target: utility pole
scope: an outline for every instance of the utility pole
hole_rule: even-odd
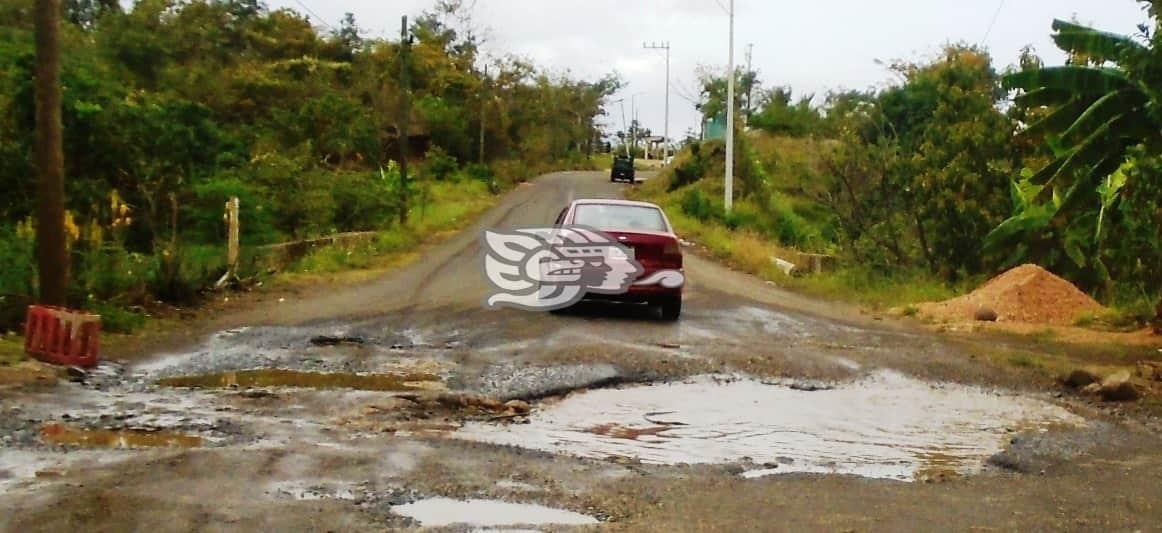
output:
[[[400,187],[399,196],[400,204],[399,221],[401,225],[407,223],[408,199],[407,185],[408,181],[408,165],[407,167],[409,136],[408,129],[410,118],[410,106],[409,95],[410,87],[408,61],[409,57],[410,39],[408,32],[408,19],[406,15],[402,17],[400,51],[400,116],[398,125],[399,139],[400,174]]]
[[[752,111],[752,104],[754,80],[751,76],[752,72],[752,65],[753,43],[747,45],[746,58],[746,74],[748,78],[745,112],[743,116],[744,121],[743,126],[744,132],[749,124],[749,118]]]
[[[636,152],[637,142],[637,136],[638,116],[636,110],[636,96],[641,93],[636,93],[631,96],[631,136],[632,150]]]
[[[628,132],[628,128],[626,120],[624,105],[624,98],[617,101],[620,105],[623,127],[623,131]],[[625,145],[627,157],[632,157],[628,143],[624,142],[623,138],[623,144]]]
[[[735,86],[734,51],[734,17],[735,13],[734,0],[730,0],[729,18],[729,54],[727,78],[728,83],[726,109],[727,113],[725,189],[724,197],[725,213],[731,213],[733,204],[734,138],[734,98]]]
[[[485,64],[483,75],[482,84],[482,93],[480,99],[480,120],[479,143],[479,163],[484,165],[485,159],[485,111],[488,93],[487,89],[488,77],[488,68]]]
[[[36,116],[35,139],[35,161],[38,178],[38,196],[36,232],[40,303],[61,306],[66,304],[69,265],[64,224],[64,173],[62,138],[60,70],[60,36],[61,0],[36,0],[34,13],[36,58],[35,91]]]
[[[664,130],[663,134],[664,154],[663,161],[669,158],[670,141],[669,137],[670,81],[670,44],[668,41],[663,43],[644,43],[645,49],[660,49],[665,51],[666,57],[666,81],[665,104],[665,109]]]
[[[638,92],[631,95],[631,122],[630,126],[632,147],[636,150],[637,144],[638,120],[638,116],[636,108],[636,97],[645,94],[645,92]]]

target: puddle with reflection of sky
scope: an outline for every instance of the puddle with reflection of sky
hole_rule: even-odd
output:
[[[588,391],[574,394],[533,414],[527,424],[507,425],[479,422],[469,423],[452,436],[460,439],[515,446],[588,458],[626,457],[658,465],[730,463],[761,465],[743,474],[748,478],[783,473],[831,473],[910,481],[919,473],[935,469],[967,474],[978,472],[987,457],[1001,450],[1013,431],[1084,425],[1084,420],[1059,406],[1034,398],[955,384],[925,383],[888,370],[828,390],[802,391],[752,380],[704,376],[681,382]]]
[[[542,525],[593,525],[599,522],[593,517],[570,511],[533,504],[513,503],[491,500],[474,499],[470,500],[459,500],[447,498],[431,498],[392,507],[393,513],[414,519],[425,527],[437,527],[461,524],[484,527]]]

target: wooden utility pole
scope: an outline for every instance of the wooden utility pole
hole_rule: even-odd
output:
[[[485,164],[485,112],[488,95],[487,87],[488,81],[488,70],[487,65],[485,65],[481,84],[480,109],[479,153],[478,160],[479,164]]]
[[[400,115],[398,127],[399,133],[400,201],[399,221],[401,225],[407,223],[408,209],[408,145],[410,141],[408,130],[410,118],[410,105],[409,94],[410,90],[409,71],[409,58],[410,38],[408,34],[408,20],[406,15],[402,17],[400,51]]]
[[[62,140],[61,105],[61,90],[59,73],[61,0],[36,0],[35,13],[36,76],[35,83],[36,117],[35,148],[35,163],[39,182],[36,231],[40,302],[49,305],[65,305],[69,265],[64,223],[64,170]]]

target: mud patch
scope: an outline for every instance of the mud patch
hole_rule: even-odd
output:
[[[371,391],[412,391],[437,390],[445,388],[438,375],[421,373],[409,374],[361,374],[310,372],[281,369],[256,369],[258,370],[235,371],[213,374],[164,378],[158,381],[158,385],[181,388],[288,387],[319,389],[349,389]]]
[[[443,527],[458,524],[481,527],[556,525],[592,525],[600,523],[596,518],[579,513],[532,504],[522,504],[480,499],[466,500],[458,500],[447,498],[431,498],[392,507],[392,513],[413,519],[425,527]]]
[[[82,429],[56,423],[42,425],[39,435],[42,443],[84,448],[133,449],[140,448],[194,448],[203,446],[203,439],[199,436],[167,431],[116,430],[104,429]]]
[[[1053,404],[1026,397],[949,384],[929,384],[892,372],[883,372],[828,390],[803,390],[751,380],[706,376],[679,383],[589,391],[575,394],[546,409],[532,413],[528,424],[503,426],[471,422],[454,434],[455,438],[522,447],[589,458],[627,457],[658,465],[728,463],[755,465],[742,475],[749,478],[782,473],[831,473],[910,481],[937,472],[968,474],[980,471],[986,458],[1002,450],[1013,431],[1041,431],[1058,426],[1081,427],[1086,421]]]

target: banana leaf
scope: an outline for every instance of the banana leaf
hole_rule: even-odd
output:
[[[1019,71],[1002,77],[1002,86],[1007,90],[1020,89],[1029,91],[1037,89],[1058,89],[1070,91],[1076,95],[1089,95],[1099,97],[1113,91],[1122,89],[1133,85],[1120,70],[1112,68],[1098,68],[1079,66],[1060,66],[1033,70]]]
[[[1147,101],[1144,95],[1135,88],[1131,87],[1107,94],[1097,100],[1077,118],[1075,122],[1061,135],[1061,141],[1068,145],[1073,145],[1078,143],[1105,124],[1120,116],[1129,116],[1146,105]]]
[[[1056,32],[1052,37],[1059,48],[1066,52],[1079,53],[1106,62],[1117,62],[1124,54],[1144,51],[1145,47],[1127,36],[1102,31],[1061,20],[1054,20],[1052,27]]]

